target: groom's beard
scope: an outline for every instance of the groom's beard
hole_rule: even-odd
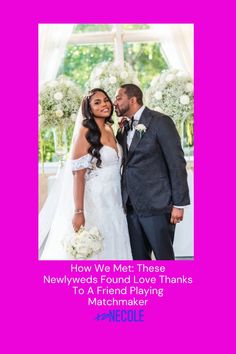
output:
[[[130,107],[128,103],[127,105],[121,108],[117,107],[115,107],[115,110],[116,114],[118,117],[125,116],[130,109]]]

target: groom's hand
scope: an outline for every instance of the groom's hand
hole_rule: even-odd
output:
[[[183,208],[179,208],[173,207],[172,209],[170,223],[175,224],[176,224],[182,221],[183,220],[184,210]]]

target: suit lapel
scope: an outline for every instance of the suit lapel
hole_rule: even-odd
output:
[[[129,160],[142,138],[142,136],[140,136],[140,131],[139,133],[136,129],[130,146],[130,147],[128,151],[127,161]],[[152,117],[150,114],[149,109],[147,108],[145,108],[141,116],[138,124],[143,124],[146,128],[147,130],[152,118]],[[146,134],[147,131],[143,133],[143,135]]]
[[[126,161],[127,161],[128,150],[127,149],[127,132],[124,132],[123,135],[122,147],[123,149],[123,162]]]
[[[123,159],[122,164],[124,164],[124,161],[128,160],[127,159],[127,153],[128,155],[127,146],[127,132],[123,131],[119,129],[117,135],[117,139],[118,141],[122,147],[123,151]]]

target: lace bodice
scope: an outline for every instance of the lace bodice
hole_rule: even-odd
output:
[[[122,153],[121,147],[117,143],[117,150],[109,146],[105,145],[100,149],[101,158],[102,162],[101,167],[102,168],[114,165],[120,165],[121,161]],[[73,172],[76,171],[83,169],[93,169],[93,170],[97,168],[96,165],[97,159],[92,157],[90,154],[87,154],[76,160],[71,160],[71,167]]]

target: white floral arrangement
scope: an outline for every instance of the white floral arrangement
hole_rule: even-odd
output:
[[[99,253],[103,250],[103,238],[98,229],[94,227],[88,230],[84,227],[80,227],[79,232],[73,232],[70,236],[68,241],[63,243],[66,249],[67,254],[70,258],[80,260],[87,259]]]
[[[121,84],[131,83],[135,84],[139,86],[140,84],[136,73],[131,66],[131,65],[125,62],[123,68],[122,66],[112,62],[103,62],[95,67],[92,71],[90,78],[87,84],[87,90],[90,90],[94,88],[100,88],[106,91],[112,100],[114,99],[115,93]]]
[[[60,76],[55,80],[47,82],[40,87],[39,98],[39,118],[40,126],[45,128],[60,127],[68,126],[74,123],[76,119],[77,113],[79,109],[81,101],[81,94],[80,90],[77,85],[73,82],[66,76]]]
[[[146,102],[149,107],[153,109],[161,112],[171,117],[174,121],[177,124],[181,122],[187,118],[193,119],[193,80],[188,74],[176,69],[164,70],[159,76],[154,77],[148,89],[145,93]]]

